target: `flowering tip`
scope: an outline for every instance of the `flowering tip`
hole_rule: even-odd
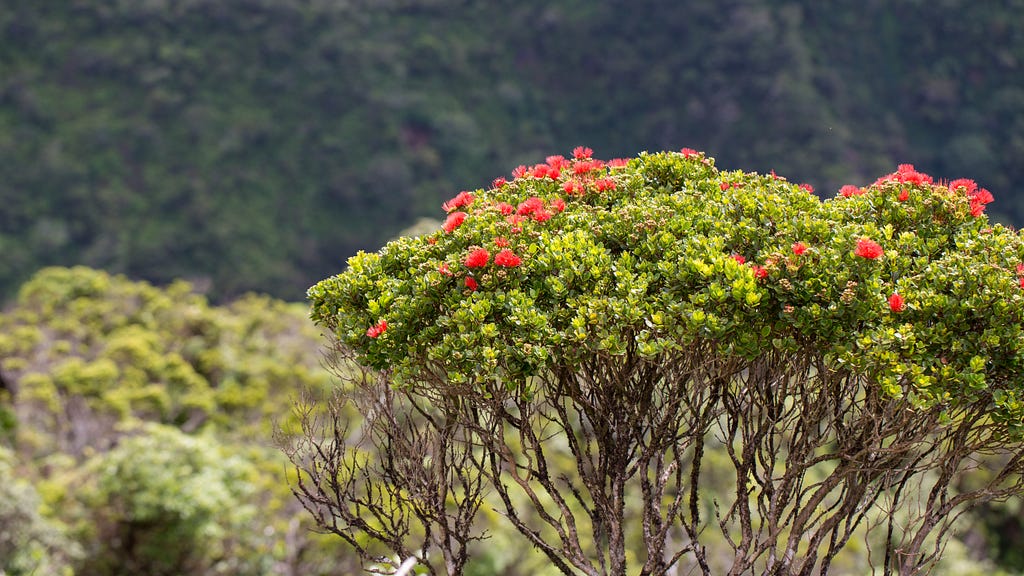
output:
[[[899,293],[894,293],[889,296],[888,301],[889,307],[892,312],[900,312],[904,310],[905,304],[905,300]]]
[[[449,213],[442,227],[446,233],[450,233],[463,224],[468,215],[467,213],[460,211]]]
[[[473,202],[474,197],[469,191],[461,191],[458,195],[442,204],[442,208],[447,212],[451,212],[461,207],[467,206]]]
[[[884,250],[880,245],[868,238],[862,238],[857,241],[854,253],[857,256],[868,259],[876,259],[884,254]]]
[[[522,262],[521,258],[516,255],[515,253],[508,249],[503,249],[494,257],[494,264],[501,267],[510,268],[519,266]]]
[[[375,339],[377,338],[387,330],[388,326],[386,320],[381,320],[376,324],[367,329],[366,334],[369,337]]]
[[[593,154],[593,150],[591,148],[582,146],[577,146],[573,151],[573,157],[578,160],[582,159],[586,159],[590,158]]]
[[[479,268],[487,265],[490,258],[490,253],[484,248],[476,248],[469,253],[465,258],[464,263],[467,268]]]

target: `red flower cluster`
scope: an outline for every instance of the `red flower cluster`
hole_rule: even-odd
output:
[[[462,225],[468,214],[464,212],[459,211],[457,212],[453,212],[449,214],[444,223],[443,228],[447,233],[451,233],[457,228]]]
[[[841,186],[840,194],[844,197],[848,198],[852,196],[863,195],[866,191],[865,189],[852,185],[848,185]]]
[[[896,172],[879,178],[874,184],[879,185],[889,182],[894,182],[915,185],[931,184],[933,181],[932,177],[926,174],[916,171],[912,164],[900,164]]]
[[[737,253],[733,253],[730,257],[734,260],[740,264],[744,264],[746,261],[745,257]]]
[[[467,206],[473,202],[474,197],[470,192],[462,191],[458,195],[442,204],[442,208],[447,212],[451,212],[458,208]]]
[[[511,230],[514,234],[522,231],[522,224],[525,220],[525,217],[517,214],[509,214],[505,219],[507,223],[511,226]]]
[[[454,274],[453,273],[449,268],[446,263],[441,263],[438,269],[439,272],[443,275],[447,276],[451,276]]]
[[[689,148],[682,148],[680,152],[686,158],[694,157],[699,155],[699,152],[693,149]]]
[[[620,158],[616,158],[608,161],[606,164],[608,168],[614,169],[626,167],[630,161],[628,159]]]
[[[573,151],[573,155],[575,159],[579,160],[588,159],[592,157],[593,151],[590,147],[577,146]]]
[[[949,190],[955,192],[962,188],[969,201],[971,216],[978,217],[983,213],[987,204],[991,203],[994,199],[991,193],[987,189],[981,188],[972,180],[968,179],[957,179],[949,183]]]
[[[599,160],[586,160],[584,161],[578,161],[573,167],[573,173],[578,176],[586,175],[590,172],[600,170],[605,167],[605,163]]]
[[[376,339],[387,330],[388,326],[387,322],[384,320],[380,320],[377,324],[367,329],[366,334],[368,337]]]
[[[889,306],[891,311],[897,313],[903,311],[905,305],[905,301],[903,297],[897,293],[894,293],[889,296],[888,300]]]
[[[902,188],[897,198],[898,201],[903,202],[909,199],[909,192],[906,188]]]
[[[803,254],[809,248],[806,244],[802,242],[795,242],[791,247],[792,253],[798,256]]]
[[[805,183],[801,183],[798,187],[808,192],[809,193],[813,194],[814,190],[813,186],[809,184]]]
[[[546,157],[546,162],[549,167],[560,170],[570,167],[571,163],[564,156],[558,155],[554,155]]]
[[[873,241],[867,238],[860,238],[857,242],[854,255],[868,259],[876,259],[884,254],[884,250],[880,245]]]
[[[595,188],[599,191],[615,190],[616,186],[615,181],[609,178],[602,178],[594,181]]]
[[[487,265],[490,258],[490,254],[485,248],[477,248],[470,252],[466,257],[464,261],[465,266],[469,268],[479,268]]]
[[[769,273],[767,269],[763,267],[756,264],[750,265],[755,277],[759,280],[763,280],[767,278]]]
[[[518,267],[522,262],[521,258],[516,255],[515,253],[508,249],[503,249],[495,256],[494,263],[498,266],[508,268]]]
[[[576,194],[580,194],[582,195],[585,191],[585,187],[582,182],[574,180],[569,180],[564,182],[562,188],[566,193],[571,195]]]
[[[519,215],[529,215],[535,213],[535,212],[544,208],[544,201],[538,197],[534,196],[529,198],[518,205],[516,212]]]
[[[530,197],[518,205],[515,216],[520,217],[513,222],[514,216],[509,216],[505,219],[516,228],[522,221],[522,217],[529,216],[539,223],[550,219],[554,214],[546,208],[543,200],[537,197]],[[564,201],[562,201],[562,209],[557,211],[564,210]]]
[[[477,291],[479,287],[478,283],[477,283],[473,277],[467,276],[465,279],[464,283],[467,288],[472,291]]]

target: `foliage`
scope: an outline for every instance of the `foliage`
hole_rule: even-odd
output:
[[[572,159],[555,156],[444,203],[449,216],[440,231],[397,240],[377,252],[353,256],[346,271],[309,289],[314,320],[334,332],[339,353],[379,372],[380,382],[396,388],[428,433],[462,440],[435,443],[433,486],[474,501],[473,482],[483,479],[501,496],[509,522],[564,573],[625,574],[627,564],[640,562],[644,574],[665,574],[679,560],[706,573],[824,573],[862,523],[882,531],[884,552],[874,562],[910,574],[931,567],[959,510],[1022,490],[1024,406],[1019,378],[1024,360],[1024,246],[1019,235],[983,216],[992,195],[969,179],[940,184],[908,165],[864,188],[851,186],[824,202],[781,177],[716,169],[713,160],[692,150],[601,162],[580,146]],[[718,444],[734,470],[731,497],[705,499],[705,450]],[[553,473],[545,462],[565,444],[576,463],[577,477]],[[346,499],[312,476],[306,502],[322,496],[343,507]],[[306,473],[347,457],[344,449],[331,456],[292,459]],[[432,521],[442,530],[465,512],[457,497],[454,504]],[[465,463],[468,457],[478,477],[451,477],[444,461]],[[406,453],[387,436],[375,445],[392,458]],[[726,552],[707,546],[707,529],[720,529]],[[626,493],[644,502],[640,514],[626,515]],[[526,498],[536,515],[528,518],[512,501],[515,495]],[[627,559],[628,540],[639,541],[646,555]],[[993,472],[978,471],[977,454],[989,454]],[[372,394],[375,378],[354,380]],[[412,490],[403,491],[410,507],[421,503]]]
[[[282,456],[269,445],[273,421],[289,422],[289,399],[297,388],[324,389],[330,383],[317,350],[322,337],[306,318],[306,307],[250,294],[223,306],[212,306],[183,281],[161,288],[84,267],[43,269],[21,287],[18,299],[0,317],[0,421],[0,442],[9,443],[16,482],[9,486],[30,522],[24,525],[35,543],[20,548],[81,574],[116,572],[167,573],[178,561],[197,574],[348,574],[347,558],[337,555],[337,545],[309,532],[310,524],[300,515],[301,507],[290,496],[282,470]],[[40,545],[53,541],[66,548],[63,556],[54,556]],[[149,568],[124,568],[145,561]]]
[[[188,436],[174,428],[151,424],[122,439],[117,447],[95,459],[95,484],[86,498],[95,502],[99,537],[94,541],[98,548],[90,550],[83,567],[84,573],[97,574],[143,573],[157,575],[211,572],[237,574],[260,573],[259,566],[244,566],[245,561],[259,562],[261,556],[238,545],[237,536],[258,512],[252,503],[252,480],[256,473],[251,464],[207,438]],[[231,560],[242,566],[230,566]]]
[[[848,182],[864,183],[898,159],[909,159],[937,174],[985,173],[992,188],[1009,196],[1022,187],[1024,76],[1016,72],[1024,58],[1021,12],[997,3],[981,7],[963,1],[830,4],[820,2],[619,0],[603,2],[408,0],[331,2],[232,0],[174,2],[82,1],[51,6],[16,0],[0,16],[0,116],[0,292],[5,298],[41,266],[81,263],[164,284],[184,276],[220,299],[256,289],[292,299],[359,249],[377,247],[453,190],[480,184],[507,162],[532,161],[543,151],[587,141],[618,155],[690,145],[717,152],[721,161],[765,171],[771,166],[824,190]],[[1018,198],[1000,207],[1005,218],[1022,221]]]
[[[71,563],[83,554],[80,547],[69,538],[64,527],[59,523],[47,518],[40,512],[41,504],[39,495],[27,481],[16,476],[15,460],[11,451],[0,447],[0,574],[12,576],[63,576],[72,574]]]

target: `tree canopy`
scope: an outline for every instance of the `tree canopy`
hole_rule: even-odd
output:
[[[447,218],[439,231],[393,241],[377,252],[357,254],[344,272],[310,288],[314,320],[334,332],[338,354],[379,374],[354,382],[396,390],[388,407],[437,436],[427,480],[459,497],[424,522],[448,530],[478,504],[479,478],[500,495],[509,522],[564,573],[625,574],[634,561],[642,574],[665,574],[679,561],[707,573],[808,574],[826,570],[860,526],[884,529],[878,564],[905,574],[926,570],[937,557],[956,511],[1024,489],[1024,400],[1019,376],[1024,368],[1024,244],[1019,233],[988,220],[984,213],[993,196],[971,179],[938,182],[908,164],[864,187],[849,185],[825,202],[779,175],[719,170],[713,159],[691,149],[599,162],[582,146],[569,158],[554,156],[444,203]],[[705,448],[713,444],[728,452],[734,477],[732,497],[705,496],[702,481],[722,471],[705,469]],[[327,494],[313,473],[301,496],[344,515],[347,495]],[[377,422],[381,451],[401,449],[395,439],[410,434],[402,418]],[[416,509],[422,498],[392,469],[393,497]],[[557,475],[545,463],[562,452],[576,462],[576,474]],[[466,541],[432,543],[457,558]],[[626,493],[643,501],[642,511],[626,512]],[[627,541],[642,542],[640,557],[627,557]],[[709,546],[705,531],[713,526],[724,540]],[[990,457],[991,473],[979,470],[978,457]],[[299,470],[323,472],[299,456]],[[359,470],[349,458],[340,471]],[[469,467],[477,476],[450,475]]]

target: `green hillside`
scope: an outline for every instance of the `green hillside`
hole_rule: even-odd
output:
[[[0,13],[0,262],[0,292],[9,299],[18,285],[43,265],[80,263],[162,283],[184,276],[218,300],[255,290],[297,300],[314,281],[339,270],[357,249],[374,249],[418,217],[439,215],[438,203],[461,190],[479,187],[513,167],[586,143],[604,158],[685,146],[705,150],[726,165],[780,173],[830,196],[844,183],[864,184],[908,161],[941,178],[973,177],[997,195],[991,213],[1010,222],[1024,222],[1024,165],[1017,160],[1024,151],[1024,11],[1018,3],[880,2],[610,0],[605,2],[409,0],[238,0],[42,2],[11,0]]]

